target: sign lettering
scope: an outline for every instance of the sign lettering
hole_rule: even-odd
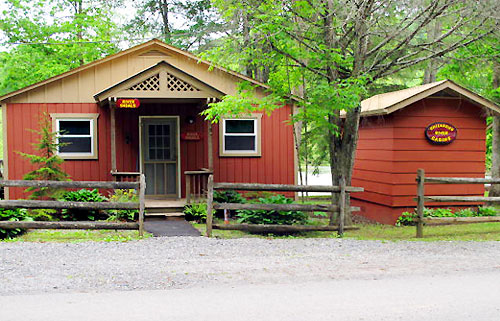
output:
[[[119,108],[137,108],[140,106],[140,102],[139,99],[118,99],[116,102],[116,107]]]
[[[431,123],[426,129],[425,132],[426,137],[431,143],[444,145],[453,142],[457,137],[457,128],[450,124],[442,122]]]

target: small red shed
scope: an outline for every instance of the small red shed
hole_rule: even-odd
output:
[[[500,112],[500,108],[490,101],[448,80],[437,82],[403,90],[377,95],[363,101],[358,143],[352,181],[352,186],[363,186],[366,192],[353,194],[352,205],[361,207],[361,215],[381,223],[394,224],[403,211],[413,211],[416,206],[416,173],[418,168],[423,168],[426,172],[426,176],[445,177],[485,177],[486,123],[486,116]],[[426,195],[453,195],[484,196],[484,187],[479,185],[428,185],[426,189]],[[464,203],[430,203],[429,206],[460,206]],[[470,206],[479,204],[466,204]]]
[[[41,115],[46,112],[52,119],[54,129],[65,132],[57,139],[71,144],[59,149],[59,154],[66,160],[63,166],[73,180],[95,180],[108,181],[118,177],[130,176],[145,173],[148,198],[186,198],[186,175],[203,175],[213,171],[215,181],[293,184],[295,180],[296,166],[293,144],[293,128],[288,122],[292,112],[290,104],[277,109],[270,115],[260,113],[223,118],[219,124],[209,124],[200,114],[208,105],[225,95],[237,94],[238,82],[247,81],[254,85],[257,97],[265,95],[266,85],[245,76],[213,65],[175,47],[155,39],[150,41],[0,97],[4,122],[4,177],[10,179],[20,179],[33,167],[18,152],[33,153],[33,144],[38,137],[28,129],[37,129]],[[22,189],[11,188],[5,195],[12,199],[25,197]],[[199,187],[204,178],[200,176],[192,182]]]

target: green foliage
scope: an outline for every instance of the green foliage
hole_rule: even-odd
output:
[[[195,221],[199,223],[203,223],[206,222],[207,214],[207,208],[206,203],[192,203],[194,204],[189,204],[185,206],[183,212],[185,215],[185,219],[188,221]]]
[[[87,190],[89,189],[82,189],[74,191],[66,191],[61,198],[62,201],[81,202],[105,202],[108,200],[102,195],[101,195],[97,189]],[[101,214],[99,210],[91,210],[69,209],[64,209],[62,213],[63,220],[78,221],[91,221],[101,219],[106,217],[105,215]]]
[[[29,172],[23,176],[23,180],[41,180],[62,181],[69,180],[69,175],[61,169],[61,165],[64,161],[57,153],[58,148],[63,145],[56,140],[58,132],[52,132],[52,124],[50,118],[47,114],[42,114],[40,121],[40,130],[31,130],[40,136],[38,142],[33,144],[38,154],[31,154],[19,152],[19,154],[28,159],[37,169]],[[30,199],[43,199],[41,198],[57,199],[63,193],[62,189],[47,187],[31,187],[25,190],[31,192]]]
[[[6,0],[0,19],[0,33],[4,42],[17,44],[10,46],[3,46],[9,50],[0,53],[0,95],[26,86],[77,67],[116,52],[118,48],[116,44],[108,41],[114,36],[119,34],[116,25],[111,19],[114,14],[112,7],[120,1],[40,0]]]
[[[126,189],[119,189],[114,191],[114,192],[109,198],[109,202],[138,202],[139,198],[136,190],[132,189],[124,190]],[[109,210],[108,212],[109,216],[108,220],[133,221],[137,220],[139,212],[138,210]]]
[[[454,212],[448,208],[424,208],[424,217],[467,217],[490,216],[494,216],[498,215],[498,210],[493,207],[480,207],[476,210],[469,208],[461,209]],[[417,216],[416,212],[405,212],[397,219],[396,226],[416,225]]]
[[[478,212],[479,212],[478,216],[496,216],[499,214],[499,210],[497,208],[493,207],[480,207]]]
[[[215,191],[214,194],[214,202],[219,203],[245,203],[246,199],[238,192],[233,190],[222,190],[220,191]]]
[[[253,210],[239,210],[237,215],[239,223],[260,224],[274,224],[283,225],[306,224],[308,220],[307,214],[299,211],[275,211]],[[259,198],[252,202],[256,203],[269,204],[292,204],[293,200],[282,195],[278,194],[265,198]]]
[[[56,220],[53,215],[57,213],[57,211],[53,209],[32,209],[28,211],[29,218],[30,217],[35,221],[54,221]]]
[[[31,220],[27,215],[26,210],[17,208],[15,209],[6,209],[0,208],[0,221],[20,221]],[[21,229],[0,229],[0,239],[12,238],[18,236],[25,231]]]

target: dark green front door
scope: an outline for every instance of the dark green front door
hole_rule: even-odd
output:
[[[141,123],[142,137],[142,169],[146,179],[146,195],[153,196],[177,197],[178,193],[177,187],[178,178],[177,167],[178,169],[177,159],[178,161],[177,152],[177,118],[143,118]]]

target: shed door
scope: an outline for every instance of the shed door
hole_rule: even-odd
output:
[[[142,167],[146,180],[146,195],[155,196],[176,197],[178,194],[177,188],[178,184],[177,165],[177,152],[177,120],[173,118],[148,118],[142,120],[142,158],[143,162]]]

